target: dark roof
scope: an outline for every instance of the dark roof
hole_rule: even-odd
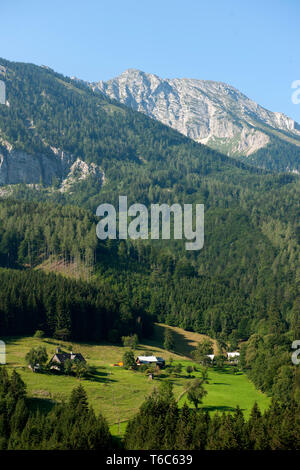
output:
[[[85,362],[86,362],[84,358],[81,353],[76,353],[72,355],[76,357],[73,358],[73,360],[79,360]]]
[[[67,359],[72,360],[78,360],[82,362],[86,362],[84,358],[81,353],[55,353],[50,362],[58,362],[63,364]],[[58,361],[54,360],[54,358],[57,358]]]

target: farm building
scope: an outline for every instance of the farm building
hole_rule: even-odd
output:
[[[227,354],[227,358],[230,359],[238,358],[240,355],[240,353],[236,351],[234,352],[228,352]]]
[[[232,352],[227,352],[227,360],[231,361],[232,362],[238,362],[238,359],[240,355],[240,353],[236,351]],[[206,356],[213,362],[215,357],[215,355],[214,354],[210,354]]]
[[[240,353],[236,351],[232,352],[228,352],[227,354],[227,358],[229,362],[230,361],[232,363],[237,364],[239,360]]]
[[[51,358],[50,363],[53,366],[50,368],[57,368],[57,365],[62,365],[64,364],[66,360],[77,361],[82,362],[86,362],[84,358],[81,353],[72,353],[74,352],[69,353],[61,352],[59,348],[57,350],[53,357]]]
[[[150,365],[154,365],[152,364],[159,366],[160,368],[164,368],[165,366],[165,361],[162,357],[150,356],[138,356],[136,360],[137,365],[141,365],[143,364]]]

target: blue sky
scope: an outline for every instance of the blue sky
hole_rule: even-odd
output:
[[[183,77],[218,80],[231,84],[268,109],[283,112],[300,122],[300,106],[292,103],[292,82],[300,79],[299,55],[300,35],[300,0],[147,0],[71,0],[53,0],[46,2],[39,0],[0,0],[0,56],[10,60],[29,62],[47,65],[68,76],[75,76],[89,81],[106,80],[118,75],[128,68],[136,68],[168,78]]]

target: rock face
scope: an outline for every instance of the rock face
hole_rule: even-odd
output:
[[[106,95],[150,116],[175,129],[198,142],[203,143],[232,156],[242,155],[247,156],[266,146],[269,142],[270,138],[268,131],[276,130],[280,132],[279,138],[286,140],[286,134],[296,138],[300,138],[300,126],[293,120],[281,113],[276,113],[266,110],[233,87],[224,83],[212,81],[191,79],[162,79],[155,75],[146,73],[130,68],[118,77],[108,81],[91,84],[94,89],[98,89]]]
[[[67,172],[74,161],[74,158],[62,151],[58,151],[57,149],[51,149],[53,153],[52,157],[44,154],[32,155],[26,152],[12,148],[14,147],[10,144],[2,139],[0,141],[0,185],[23,183],[38,183],[42,181],[49,186],[55,178],[62,178]]]
[[[92,163],[90,165],[61,150],[54,147],[50,147],[52,155],[46,155],[42,154],[32,155],[21,150],[14,149],[12,145],[0,138],[0,185],[16,184],[20,183],[33,184],[42,182],[47,185],[51,185],[56,179],[63,180],[61,186],[62,191],[68,190],[74,183],[87,178],[91,175],[95,175],[104,182],[104,174],[98,166]]]
[[[63,192],[70,190],[75,183],[82,181],[86,179],[90,176],[96,176],[98,180],[100,180],[104,185],[105,180],[105,176],[103,171],[94,163],[88,164],[78,158],[71,166],[67,176],[62,182],[60,190]]]

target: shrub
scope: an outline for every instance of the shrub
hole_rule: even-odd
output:
[[[34,335],[35,338],[43,338],[44,336],[44,332],[41,330],[37,330]]]
[[[123,356],[123,360],[124,368],[127,369],[132,368],[136,368],[136,364],[134,355],[132,351],[126,351]]]

